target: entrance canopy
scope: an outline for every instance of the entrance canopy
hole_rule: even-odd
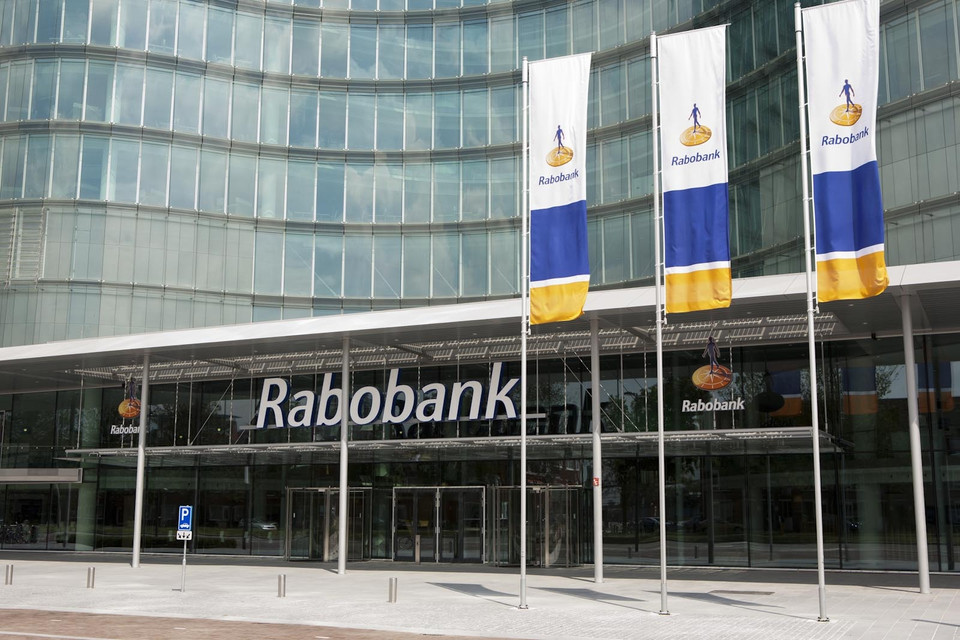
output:
[[[351,370],[517,359],[520,353],[520,301],[515,298],[472,303],[454,304],[193,329],[53,342],[0,349],[0,394],[51,390],[114,383],[142,375],[143,356],[150,355],[150,381],[201,380],[340,370],[342,338],[350,337]],[[872,299],[823,304],[815,322],[819,340],[901,335],[900,304],[911,303],[916,334],[960,331],[960,261],[889,267],[890,285],[886,292]],[[806,338],[805,275],[793,274],[735,279],[732,306],[728,309],[669,316],[664,333],[664,350],[698,349],[711,334],[719,341],[741,345],[796,343]],[[655,292],[653,286],[590,292],[582,318],[567,323],[537,326],[528,344],[529,357],[590,353],[589,319],[600,319],[600,354],[654,349]]]

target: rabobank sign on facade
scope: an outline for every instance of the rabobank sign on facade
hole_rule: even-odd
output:
[[[399,382],[400,369],[389,369],[386,387],[384,391],[374,386],[362,386],[352,393],[349,404],[349,421],[355,425],[386,424],[400,424],[412,419],[426,423],[465,419],[470,420],[502,418],[515,419],[518,411],[509,395],[519,382],[518,378],[502,378],[502,363],[493,363],[488,380],[468,380],[446,384],[438,382],[425,384],[420,390]],[[250,428],[317,427],[340,425],[343,415],[342,389],[333,387],[333,373],[324,373],[319,392],[304,390],[293,390],[286,379],[277,377],[263,380],[256,422]]]

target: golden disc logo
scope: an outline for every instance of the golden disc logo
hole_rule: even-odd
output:
[[[565,134],[559,124],[556,131],[552,139],[557,142],[557,146],[549,151],[546,157],[546,161],[550,166],[557,167],[568,163],[573,159],[574,153],[571,148],[563,145]]]
[[[706,142],[712,137],[712,132],[710,128],[700,123],[701,112],[696,103],[694,103],[693,108],[687,120],[693,120],[693,125],[685,130],[680,136],[680,142],[685,146],[696,146]]]
[[[832,122],[841,126],[851,126],[859,120],[862,114],[862,105],[854,103],[855,91],[846,78],[838,96],[845,96],[845,103],[834,108],[831,112],[829,117]]]
[[[121,417],[125,419],[134,418],[139,415],[141,406],[139,400],[132,398],[127,398],[122,401],[118,407],[118,412]]]
[[[692,376],[692,382],[697,388],[708,391],[713,391],[722,389],[726,387],[731,383],[732,377],[732,373],[728,368],[721,365],[704,365],[696,370]]]

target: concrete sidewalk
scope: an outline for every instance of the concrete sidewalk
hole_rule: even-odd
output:
[[[553,638],[627,639],[631,638],[808,640],[813,639],[960,639],[960,575],[933,575],[931,595],[919,595],[916,574],[827,572],[827,623],[818,622],[816,572],[748,569],[668,569],[670,616],[660,615],[660,588],[658,567],[607,566],[604,584],[594,584],[592,568],[528,571],[527,610],[519,610],[519,571],[470,565],[408,565],[383,561],[349,564],[347,574],[339,577],[331,565],[281,562],[275,559],[187,557],[185,592],[180,593],[181,573],[180,556],[144,556],[141,567],[131,569],[128,555],[66,555],[3,553],[0,564],[13,565],[13,585],[0,586],[0,608],[44,610],[313,625],[398,632],[506,638]],[[398,578],[398,602],[388,603],[388,579]],[[87,568],[96,567],[95,589],[86,588]],[[286,574],[286,597],[278,598],[278,575]]]

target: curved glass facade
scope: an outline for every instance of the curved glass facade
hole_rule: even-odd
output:
[[[735,277],[801,270],[793,3],[631,2],[624,0],[530,3],[436,3],[397,0],[247,5],[235,9],[186,0],[18,0],[4,3],[0,20],[0,233],[13,239],[0,249],[5,261],[1,345],[513,296],[519,291],[519,61],[595,50],[589,112],[589,224],[593,287],[648,283],[652,277],[650,87],[647,33],[729,21],[728,95],[731,180],[731,235]],[[960,257],[960,246],[939,231],[958,227],[955,197],[918,218],[914,205],[956,194],[958,187],[957,97],[941,90],[958,78],[956,0],[914,3],[882,21],[880,151],[892,265]]]

